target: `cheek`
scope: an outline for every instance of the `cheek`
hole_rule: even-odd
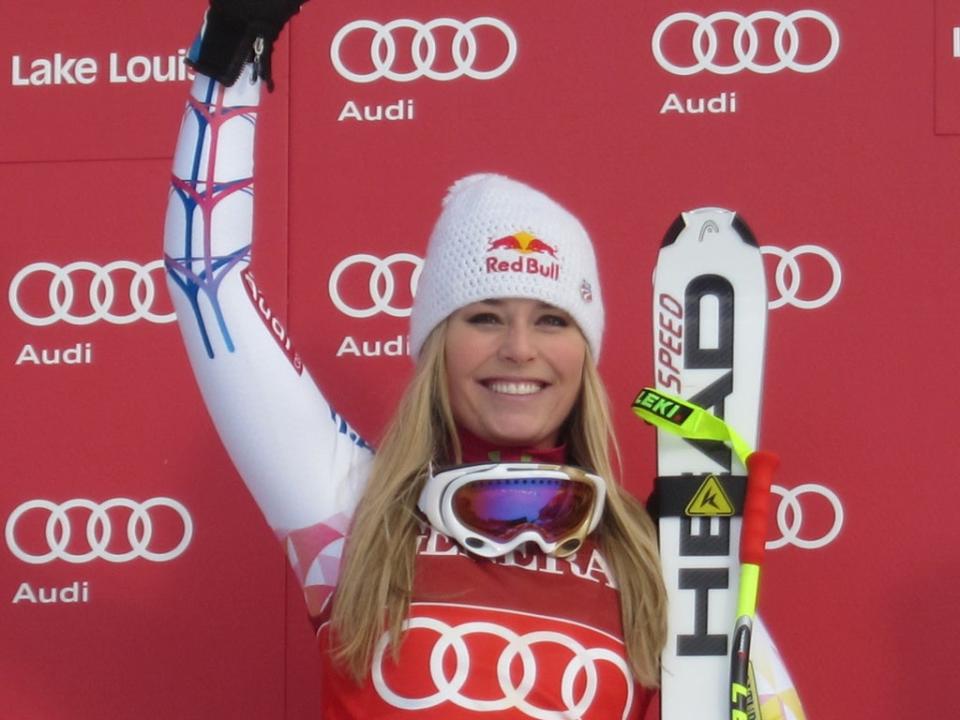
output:
[[[568,377],[566,383],[565,403],[568,411],[572,409],[580,396],[583,384],[582,363],[575,368],[571,367],[571,373]]]
[[[583,380],[585,361],[585,348],[578,352],[571,352],[564,358],[563,365],[563,372],[565,392],[565,403],[568,407],[568,411],[572,409],[580,396]]]
[[[471,351],[468,343],[458,342],[449,342],[445,350],[445,372],[451,389],[470,375],[474,369],[474,360],[475,354]]]
[[[445,377],[450,405],[456,419],[460,420],[463,410],[467,403],[468,394],[473,381],[472,379],[476,364],[476,354],[470,350],[467,344],[454,342],[448,344],[445,350]]]
[[[451,322],[447,335],[445,346],[445,366],[448,376],[451,380],[464,380],[475,374],[478,370],[496,350],[496,338],[492,334],[479,331],[464,323]]]
[[[563,377],[565,382],[575,384],[578,388],[582,379],[586,357],[586,345],[582,340],[578,342],[558,344],[554,351],[554,366],[559,374]]]
[[[447,397],[453,419],[457,427],[464,428],[476,434],[482,432],[476,423],[479,405],[476,395],[477,390],[469,370],[468,358],[461,352],[459,357],[448,356],[445,381],[447,389]]]

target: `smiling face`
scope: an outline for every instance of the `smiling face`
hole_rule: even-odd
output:
[[[480,438],[499,445],[542,449],[556,446],[561,428],[579,397],[587,348],[586,341],[575,323],[566,312],[542,302],[526,299],[495,299],[470,304],[453,313],[447,324],[445,347],[445,365],[452,413],[458,425]]]

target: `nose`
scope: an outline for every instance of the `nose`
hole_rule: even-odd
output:
[[[525,323],[515,322],[509,324],[505,331],[499,352],[502,359],[518,363],[525,363],[535,358],[537,354],[536,344],[533,329]]]

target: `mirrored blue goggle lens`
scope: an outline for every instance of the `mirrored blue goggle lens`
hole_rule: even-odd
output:
[[[568,479],[549,479],[529,477],[491,480],[478,480],[467,484],[456,490],[452,498],[452,508],[461,523],[475,532],[497,541],[508,541],[523,531],[532,528],[538,530],[547,542],[555,542],[562,539],[583,523],[593,507],[595,491],[592,484]]]

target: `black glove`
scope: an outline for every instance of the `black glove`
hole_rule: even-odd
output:
[[[297,13],[305,0],[211,0],[198,50],[193,48],[187,61],[192,68],[228,86],[233,85],[239,77],[246,62],[254,62],[254,78],[262,78],[271,92],[274,86],[271,71],[271,58],[274,44],[286,22]]]

